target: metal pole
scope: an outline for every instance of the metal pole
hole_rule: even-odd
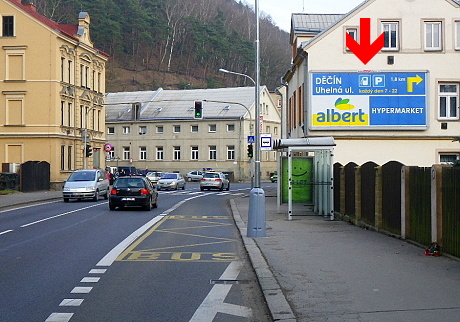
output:
[[[260,60],[259,53],[260,49],[259,38],[259,7],[258,0],[255,0],[256,35],[255,46],[256,62],[255,83],[255,134],[254,173],[255,179],[254,186],[251,190],[249,198],[249,207],[248,218],[247,237],[266,237],[265,208],[265,195],[264,191],[261,187],[260,176],[261,176],[260,163],[261,150],[260,139]]]

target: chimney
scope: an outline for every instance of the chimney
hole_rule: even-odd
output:
[[[21,2],[25,7],[34,11],[36,11],[36,7],[34,3],[34,0],[22,0]]]

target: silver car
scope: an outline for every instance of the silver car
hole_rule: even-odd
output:
[[[101,195],[106,199],[108,199],[109,193],[109,182],[106,171],[102,169],[86,169],[84,170],[77,170],[73,172],[65,183],[63,189],[63,198],[64,202],[68,202],[71,199],[79,199],[90,198],[97,201]]]
[[[178,173],[163,173],[163,175],[160,180],[157,181],[158,190],[176,190],[180,189],[184,190],[186,184],[184,179],[182,175]]]
[[[160,178],[161,180],[161,178],[163,174],[162,172],[155,171],[151,171],[146,173],[146,177],[153,183],[157,183]]]
[[[206,172],[208,173],[204,173],[203,177],[200,181],[200,190],[203,191],[206,189],[208,190],[213,189],[217,189],[221,191],[225,189],[227,191],[229,191],[230,187],[230,183],[228,179],[224,173],[220,172]]]
[[[204,172],[202,171],[191,171],[186,174],[186,177],[187,181],[200,181],[203,177]]]

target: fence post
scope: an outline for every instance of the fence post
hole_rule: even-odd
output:
[[[357,166],[356,168],[355,166],[355,217],[354,224],[358,226],[360,223],[362,219],[362,210],[361,201],[362,197],[361,192],[361,166]]]
[[[401,170],[401,238],[405,240],[408,235],[410,236],[410,167],[404,165]]]
[[[431,233],[432,241],[436,241],[440,246],[444,245],[442,243],[443,236],[442,235],[442,174],[443,165],[433,165],[431,171],[431,198],[432,202],[431,207]]]
[[[376,231],[380,230],[382,226],[382,218],[383,214],[382,205],[383,194],[382,173],[382,166],[378,166],[377,168],[376,166],[375,197],[375,227]]]
[[[346,193],[345,180],[345,168],[343,165],[340,169],[340,206],[339,213],[343,216],[345,213],[345,204],[346,196],[345,191]]]

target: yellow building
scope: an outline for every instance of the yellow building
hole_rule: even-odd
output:
[[[78,24],[70,25],[59,24],[37,13],[34,4],[22,4],[20,0],[0,0],[1,27],[0,72],[0,162],[20,164],[29,161],[46,161],[50,163],[50,172],[51,186],[59,188],[72,170],[82,168],[105,167],[103,148],[105,141],[105,112],[104,103],[105,81],[105,68],[108,58],[107,54],[96,49],[91,41],[89,32],[90,18],[86,12],[79,13]],[[85,129],[88,130],[87,140],[91,148],[92,156],[85,158],[85,149],[83,140]]]

